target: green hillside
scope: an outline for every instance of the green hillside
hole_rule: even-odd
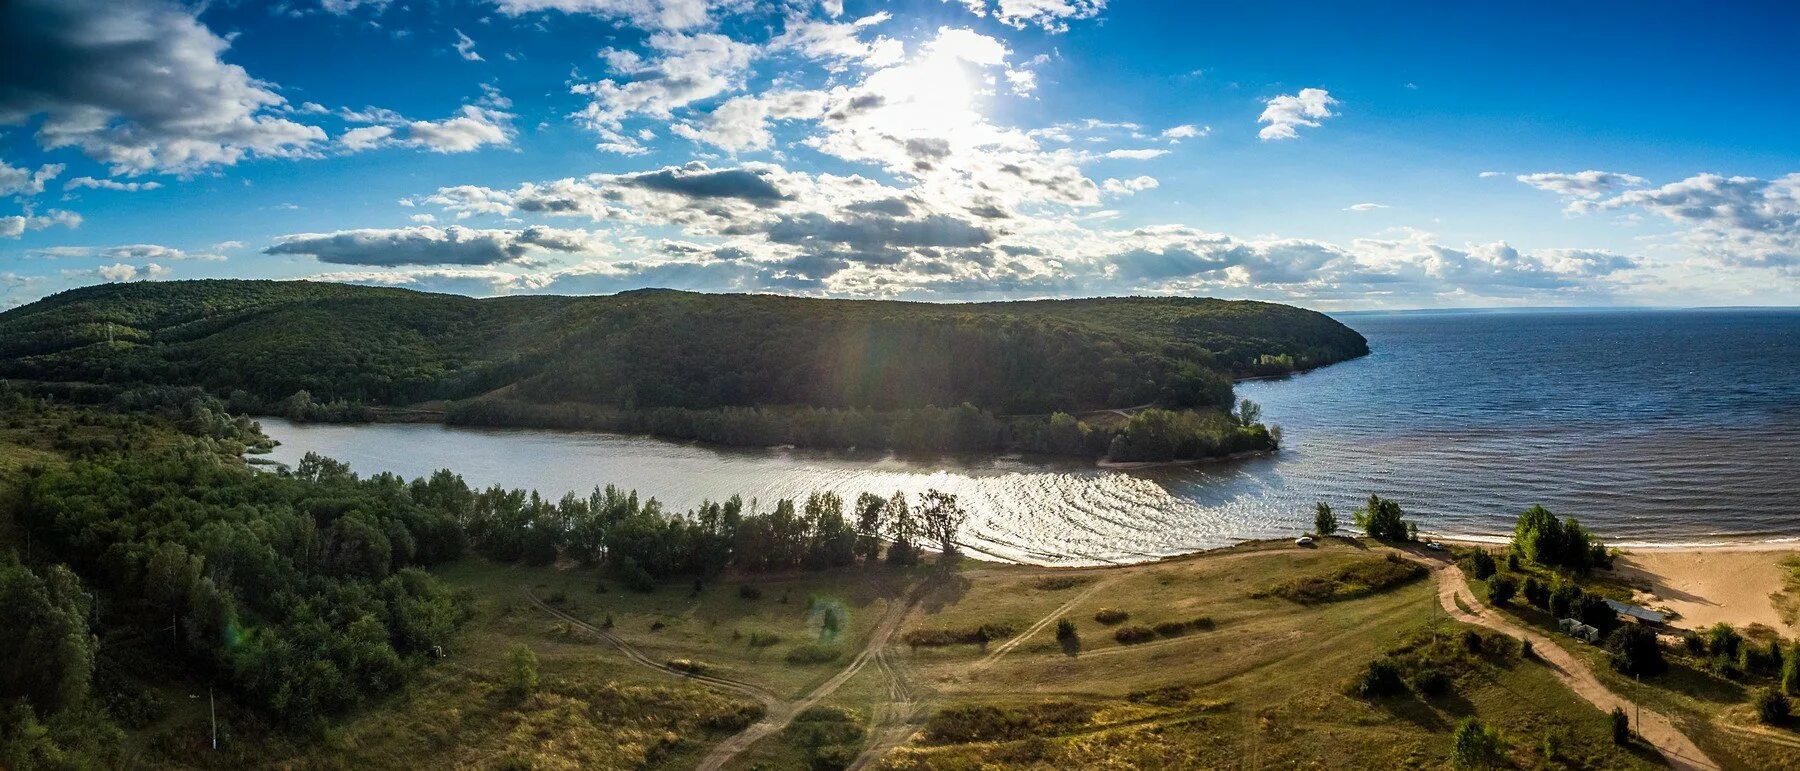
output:
[[[948,410],[967,404],[984,416],[1043,415],[1151,404],[1176,410],[1229,408],[1232,377],[1310,368],[1367,353],[1362,336],[1320,313],[1269,303],[1189,298],[1115,298],[970,304],[938,304],[646,290],[592,297],[531,296],[485,299],[312,282],[192,281],[98,286],[74,290],[0,314],[0,377],[68,389],[82,383],[102,396],[142,385],[201,386],[251,412],[295,412],[294,394],[308,393],[301,417],[341,417],[357,410],[313,411],[310,405],[333,402],[392,407],[449,400],[451,421],[513,425],[575,425],[744,443],[780,440],[827,446],[903,446],[892,423],[922,409],[951,422]],[[965,440],[921,443],[959,448],[1005,443],[991,426],[965,421]],[[792,412],[825,410],[832,425],[800,431]],[[786,411],[778,421],[747,414],[747,409]]]

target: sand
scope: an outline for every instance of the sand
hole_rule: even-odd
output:
[[[1786,573],[1781,564],[1784,559],[1799,553],[1792,544],[1661,549],[1631,549],[1614,565],[1621,579],[1650,586],[1650,595],[1638,597],[1647,606],[1675,610],[1681,617],[1671,623],[1676,626],[1696,629],[1723,621],[1738,627],[1756,622],[1790,634],[1798,629],[1783,623],[1769,596],[1783,588]]]

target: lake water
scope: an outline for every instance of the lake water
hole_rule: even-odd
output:
[[[1451,536],[1496,537],[1508,532],[1517,513],[1535,502],[1579,519],[1613,543],[1663,544],[1800,538],[1800,311],[1475,312],[1343,315],[1342,320],[1370,339],[1372,355],[1288,379],[1239,384],[1239,394],[1263,404],[1265,420],[1283,426],[1285,447],[1278,456],[1209,465],[1126,472],[1018,459],[919,461],[857,458],[801,451],[726,449],[604,434],[392,424],[335,427],[264,420],[265,431],[283,443],[271,457],[290,464],[311,450],[348,462],[359,472],[393,471],[411,477],[450,467],[473,484],[534,488],[551,497],[613,482],[681,509],[736,493],[769,502],[827,488],[852,499],[857,493],[938,488],[957,493],[974,513],[964,535],[971,548],[997,558],[1051,564],[1089,564],[1150,559],[1259,537],[1290,536],[1310,527],[1313,502],[1331,501],[1343,520],[1370,491],[1397,499],[1425,531]]]

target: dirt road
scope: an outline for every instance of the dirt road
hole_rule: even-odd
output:
[[[1721,769],[1720,765],[1709,758],[1665,716],[1621,697],[1603,685],[1585,663],[1553,641],[1504,617],[1476,601],[1461,570],[1452,564],[1434,558],[1430,562],[1438,590],[1438,599],[1444,611],[1459,621],[1484,627],[1531,642],[1534,652],[1567,687],[1605,713],[1621,708],[1640,722],[1636,727],[1643,740],[1652,746],[1676,769]],[[1471,611],[1458,606],[1457,597]]]

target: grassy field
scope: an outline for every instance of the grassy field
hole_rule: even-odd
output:
[[[632,663],[615,649],[531,603],[527,591],[570,615],[610,630],[658,663],[682,660],[703,671],[755,684],[784,700],[804,695],[851,661],[883,614],[898,603],[913,609],[888,652],[925,718],[916,737],[881,760],[885,768],[1072,768],[1283,766],[1441,766],[1457,721],[1474,715],[1499,729],[1515,766],[1546,766],[1548,740],[1561,765],[1629,769],[1649,762],[1608,742],[1606,718],[1563,688],[1542,666],[1519,658],[1512,640],[1491,636],[1478,654],[1464,650],[1463,627],[1440,618],[1428,579],[1335,601],[1301,604],[1272,591],[1297,580],[1370,575],[1380,552],[1339,539],[1314,550],[1264,543],[1134,567],[1064,570],[965,562],[960,570],[861,568],[694,585],[673,583],[646,594],[599,582],[591,570],[504,566],[468,559],[438,573],[469,597],[474,615],[444,660],[428,668],[404,696],[340,721],[317,735],[284,735],[223,704],[225,750],[207,751],[205,700],[185,699],[204,684],[177,684],[168,697],[182,702],[160,724],[134,733],[137,765],[322,768],[690,768],[709,747],[764,714],[759,701]],[[888,670],[871,664],[786,728],[735,758],[730,767],[780,769],[846,762],[879,732],[891,685]],[[1349,695],[1348,686],[1373,659],[1390,655],[1451,674],[1443,692],[1369,700]],[[506,650],[526,644],[540,660],[541,686],[529,697],[511,693]],[[935,644],[984,626],[1011,631],[988,642]],[[790,653],[820,646],[840,651],[831,662],[795,664]],[[1115,640],[1117,631],[1135,625],[1152,631],[1150,640],[1132,645]],[[1058,640],[1055,620],[1072,620],[1080,641]],[[1036,627],[1035,633],[1010,647],[1013,636]]]
[[[1689,737],[1713,758],[1742,768],[1765,769],[1800,769],[1800,733],[1791,721],[1788,726],[1773,727],[1760,724],[1751,702],[1756,690],[1773,684],[1770,676],[1727,676],[1713,671],[1704,656],[1691,656],[1673,644],[1664,647],[1669,666],[1666,673],[1642,679],[1630,678],[1613,669],[1604,650],[1558,633],[1555,617],[1518,599],[1499,611],[1518,621],[1537,628],[1560,645],[1585,661],[1606,686],[1622,696],[1668,715]],[[1629,588],[1601,570],[1582,582],[1585,588],[1609,596],[1629,595]],[[1478,597],[1491,606],[1484,583],[1471,583]],[[1522,572],[1547,577],[1543,570],[1527,567]],[[1766,632],[1752,629],[1747,635],[1756,640]]]

